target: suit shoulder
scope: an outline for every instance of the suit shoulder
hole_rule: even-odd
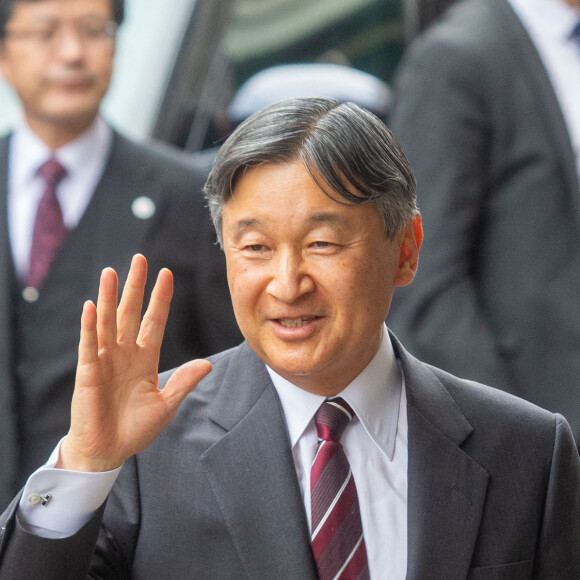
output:
[[[516,434],[524,436],[527,434],[534,438],[543,433],[548,439],[552,440],[556,424],[560,417],[549,411],[511,394],[490,386],[457,377],[438,368],[427,365],[433,372],[475,429],[479,427],[489,432],[489,427],[493,426],[494,433]]]
[[[465,0],[454,5],[436,22],[413,41],[401,64],[401,69],[405,70],[409,66],[435,67],[436,71],[447,70],[451,73],[455,70],[458,74],[479,71],[491,67],[505,68],[504,64],[506,49],[506,42],[511,42],[509,28],[518,25],[517,17],[504,0]]]

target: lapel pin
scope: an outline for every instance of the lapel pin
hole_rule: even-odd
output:
[[[140,196],[133,201],[131,207],[133,213],[138,219],[145,220],[150,219],[154,215],[156,210],[156,206],[153,200],[146,196]]]

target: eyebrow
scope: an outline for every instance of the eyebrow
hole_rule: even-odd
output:
[[[332,229],[338,231],[343,231],[347,226],[347,220],[341,215],[335,213],[329,212],[321,212],[310,216],[309,221],[314,224],[326,224]]]
[[[246,218],[248,219],[243,219],[237,222],[237,226],[236,229],[238,234],[242,233],[245,230],[254,228],[260,225],[263,221],[256,218]]]

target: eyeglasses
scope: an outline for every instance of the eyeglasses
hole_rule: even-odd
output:
[[[66,29],[68,29],[75,34],[76,38],[86,46],[90,46],[97,45],[104,42],[109,42],[116,37],[117,29],[117,23],[113,21],[91,20],[65,24],[59,22],[28,29],[6,29],[5,37],[26,42],[35,47],[46,49],[55,49],[64,38]]]

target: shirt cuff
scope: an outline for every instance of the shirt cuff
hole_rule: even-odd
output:
[[[47,463],[32,474],[25,485],[16,516],[19,523],[26,531],[42,537],[55,539],[69,537],[81,529],[105,501],[122,467],[106,472],[81,472],[55,468],[59,455],[62,439],[52,453]]]

